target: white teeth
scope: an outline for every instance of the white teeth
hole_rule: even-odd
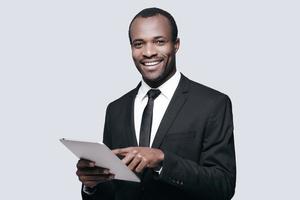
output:
[[[157,61],[153,62],[145,62],[144,65],[149,66],[151,66],[156,65],[160,63],[160,61]]]

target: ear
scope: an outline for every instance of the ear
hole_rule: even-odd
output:
[[[181,39],[177,38],[174,44],[175,50],[175,52],[176,54],[180,46],[180,40]]]

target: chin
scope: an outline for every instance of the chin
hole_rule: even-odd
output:
[[[161,80],[162,82],[162,80],[161,76],[143,76],[144,81],[150,86],[152,87],[156,85],[158,85],[159,87]]]
[[[156,82],[160,80],[161,76],[160,74],[145,74],[143,77],[145,80],[153,82]]]

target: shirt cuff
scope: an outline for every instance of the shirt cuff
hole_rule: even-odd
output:
[[[163,168],[161,165],[159,168],[155,168],[154,171],[156,172],[160,175]]]
[[[97,187],[91,188],[84,185],[83,186],[83,192],[89,195],[93,195],[97,189],[95,188]]]

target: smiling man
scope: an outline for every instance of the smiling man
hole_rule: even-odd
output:
[[[169,20],[165,16],[161,15],[156,15],[158,16],[148,18],[138,17],[131,23],[129,32],[132,49],[132,56],[136,66],[143,78],[146,83],[153,88],[157,88],[173,76],[176,71],[176,66],[175,55],[178,49],[180,44],[179,40],[176,36],[172,37],[172,31]]]
[[[103,141],[116,155],[120,156],[125,164],[141,178],[141,183],[137,183],[115,180],[114,175],[107,169],[95,166],[92,161],[84,160],[79,160],[77,166],[77,175],[83,184],[82,191],[83,200],[102,199],[128,200],[151,199],[155,200],[164,199],[195,199],[212,200],[231,199],[234,193],[236,174],[231,103],[227,95],[190,80],[176,70],[176,54],[180,45],[176,23],[172,16],[166,11],[156,8],[149,8],[141,11],[132,20],[129,27],[129,36],[132,52],[132,56],[136,67],[142,76],[142,80],[137,87],[112,103],[107,108]]]

